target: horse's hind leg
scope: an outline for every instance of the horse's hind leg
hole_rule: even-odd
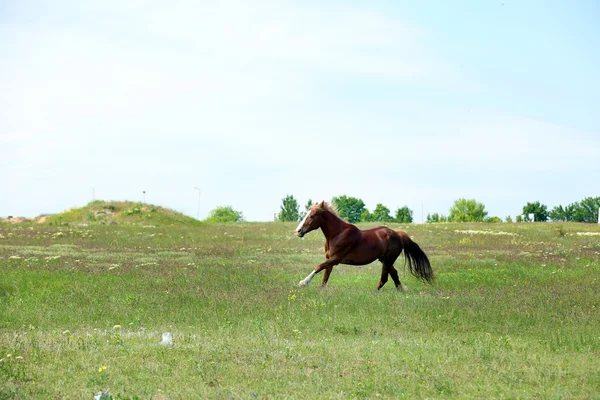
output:
[[[325,286],[327,283],[330,275],[333,269],[333,265],[326,267],[325,270],[322,281],[322,286]]]
[[[404,293],[408,289],[400,282],[398,273],[396,269],[394,268],[394,264],[402,251],[402,248],[398,246],[391,246],[386,253],[383,261],[384,265],[387,265],[387,269],[393,280],[398,291],[403,291]]]
[[[407,287],[402,284],[399,279],[398,273],[394,266],[392,266],[388,268],[390,274],[395,284],[397,290],[400,291],[405,292],[407,291]]]
[[[380,290],[385,284],[388,280],[388,277],[389,273],[388,268],[384,262],[382,265],[382,271],[380,280],[378,285],[377,290]]]

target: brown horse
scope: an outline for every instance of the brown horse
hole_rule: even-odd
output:
[[[318,265],[306,278],[299,282],[299,286],[308,286],[313,277],[324,269],[322,285],[326,285],[333,268],[336,264],[359,265],[366,265],[378,259],[382,264],[382,273],[377,289],[381,289],[388,279],[388,274],[391,276],[398,290],[405,291],[406,287],[400,283],[397,270],[393,267],[395,262],[403,250],[411,274],[429,283],[434,279],[433,272],[427,256],[418,245],[410,239],[406,232],[393,230],[387,227],[382,226],[366,230],[361,230],[355,226],[342,220],[331,206],[324,201],[310,207],[306,215],[296,229],[296,235],[302,237],[308,232],[321,228],[326,239],[325,248],[326,261]]]

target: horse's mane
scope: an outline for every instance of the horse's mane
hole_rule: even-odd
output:
[[[323,202],[314,204],[308,208],[311,210],[314,210],[318,212],[321,211],[327,211],[331,213],[337,217],[340,218],[337,210],[334,204],[330,204],[324,201]]]

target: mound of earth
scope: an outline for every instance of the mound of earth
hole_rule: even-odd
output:
[[[78,224],[139,224],[157,226],[192,225],[200,225],[200,221],[176,211],[166,208],[146,203],[123,201],[107,201],[97,200],[91,202],[85,206],[80,208],[72,208],[60,213],[39,218],[37,222],[53,225]]]
[[[8,217],[10,218],[2,219],[2,222],[4,222],[12,224],[18,224],[26,222],[30,222],[32,220],[22,217]]]
[[[5,223],[15,224],[30,223],[36,223],[41,224],[46,223],[49,217],[48,215],[41,215],[34,218],[16,217],[12,217],[12,216],[4,219],[0,218],[0,223],[4,222]]]

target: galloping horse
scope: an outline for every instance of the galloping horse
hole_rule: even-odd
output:
[[[322,285],[326,285],[334,266],[338,264],[357,265],[366,265],[378,259],[382,264],[382,273],[377,289],[381,289],[388,280],[390,274],[398,291],[405,291],[406,287],[400,283],[397,270],[393,267],[395,262],[403,250],[411,274],[429,283],[435,278],[430,263],[426,255],[418,245],[410,239],[407,233],[402,231],[395,231],[387,227],[382,226],[366,230],[361,230],[355,226],[342,220],[330,205],[323,201],[311,206],[306,215],[296,229],[296,235],[301,238],[308,232],[321,228],[326,239],[325,246],[326,261],[318,265],[306,278],[299,282],[299,286],[308,286],[313,277],[324,269]]]

